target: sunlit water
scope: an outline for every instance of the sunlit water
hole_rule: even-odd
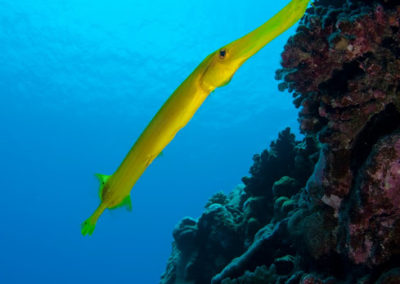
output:
[[[283,46],[293,29],[271,43],[241,67],[229,85],[213,92],[190,122],[147,170],[132,191],[133,211],[117,210],[103,214],[92,237],[82,237],[79,224],[93,212],[98,203],[98,185],[93,173],[112,174],[138,136],[165,100],[206,55],[262,24],[290,1],[237,0],[221,2],[209,0],[166,1],[44,0],[0,0],[0,174],[1,178],[0,235],[0,283],[124,283],[153,284],[158,282],[170,253],[173,227],[184,215],[199,216],[208,198],[217,191],[229,192],[247,172],[252,162],[252,155],[264,149],[286,125],[297,131],[296,113],[290,95],[278,92],[274,74],[278,67]]]

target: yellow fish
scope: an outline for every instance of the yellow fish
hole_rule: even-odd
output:
[[[111,209],[125,205],[131,208],[130,197],[130,191],[145,170],[152,162],[171,141],[179,130],[186,125],[211,92],[217,88],[228,84],[234,74],[245,61],[256,53],[268,43],[296,23],[304,14],[310,0],[293,0],[269,20],[255,30],[208,55],[200,64],[173,93],[157,113],[139,137],[115,173],[110,176],[97,174],[100,181],[100,195],[101,203],[92,215],[82,225],[82,235],[92,234],[98,219],[105,209]]]

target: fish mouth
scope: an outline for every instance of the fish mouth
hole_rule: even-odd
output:
[[[274,39],[294,25],[304,14],[310,0],[292,0],[292,1],[265,23],[249,33],[227,45],[226,49],[231,51],[231,60],[240,62],[241,64],[254,55],[266,45]]]

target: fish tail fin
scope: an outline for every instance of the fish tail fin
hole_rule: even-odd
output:
[[[97,221],[93,221],[91,217],[90,217],[81,224],[81,232],[83,236],[89,235],[93,235],[92,234],[95,228],[96,222]]]
[[[91,216],[81,224],[81,232],[83,236],[89,235],[93,235],[92,234],[95,229],[96,224],[98,219],[105,209],[106,208],[105,205],[101,204],[100,205],[92,215],[93,216]]]

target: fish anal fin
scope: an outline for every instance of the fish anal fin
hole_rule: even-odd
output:
[[[132,211],[132,205],[131,201],[130,194],[126,196],[121,202],[121,203],[113,207],[109,208],[110,209],[115,209],[123,207],[125,207],[128,211]]]
[[[111,176],[109,175],[105,175],[97,173],[95,175],[98,179],[100,184],[99,189],[99,196],[101,201],[103,201],[102,198],[104,186],[108,180]]]

